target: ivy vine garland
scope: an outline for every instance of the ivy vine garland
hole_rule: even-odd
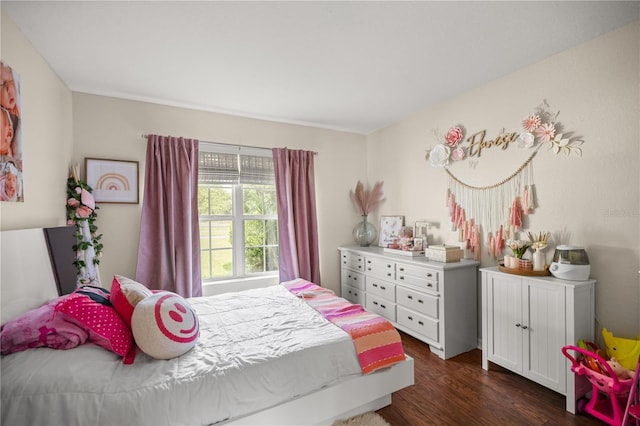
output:
[[[67,196],[66,211],[67,225],[77,225],[76,235],[77,243],[72,246],[77,255],[74,264],[78,272],[78,285],[95,284],[100,285],[96,266],[99,265],[103,246],[101,242],[102,234],[97,234],[97,227],[95,223],[97,217],[95,201],[92,193],[92,188],[78,177],[77,166],[72,169],[72,173],[67,182]]]

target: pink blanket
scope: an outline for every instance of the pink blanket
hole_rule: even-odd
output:
[[[345,299],[336,296],[334,292],[302,279],[298,279],[282,283],[291,293],[303,299],[327,319],[351,335],[354,343],[363,374],[367,374],[392,365],[405,359],[400,335],[392,324],[381,316],[367,311],[359,305],[352,304]]]
[[[56,305],[67,296],[63,296],[51,300],[40,307],[32,310],[5,324],[0,328],[0,353],[4,355],[37,347],[49,347],[55,349],[70,349],[86,342],[89,337],[89,333],[81,328],[64,320],[56,310]]]

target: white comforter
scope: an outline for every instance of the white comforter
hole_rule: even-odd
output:
[[[71,350],[33,349],[3,357],[1,363],[2,425],[165,425],[193,425],[210,424],[251,413],[335,383],[348,376],[360,374],[360,368],[350,336],[326,320],[314,310],[279,285],[267,288],[190,300],[200,319],[200,338],[195,348],[183,356],[166,361],[154,360],[139,352],[133,365],[123,365],[119,356],[89,343]]]

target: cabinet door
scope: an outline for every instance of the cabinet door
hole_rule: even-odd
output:
[[[523,375],[558,392],[565,393],[566,387],[565,360],[560,348],[564,345],[565,323],[565,287],[557,284],[523,279],[522,282],[524,306],[523,317]]]
[[[515,372],[522,372],[522,345],[523,341],[522,324],[522,289],[521,280],[517,277],[487,274],[488,281],[486,287],[487,293],[486,297],[487,303],[487,359]]]

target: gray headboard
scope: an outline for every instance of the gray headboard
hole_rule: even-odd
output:
[[[76,226],[62,226],[64,227],[43,228],[56,283],[58,294],[61,295],[68,294],[74,291],[76,287],[77,271],[74,263],[76,256],[72,246],[77,242],[76,235]]]

